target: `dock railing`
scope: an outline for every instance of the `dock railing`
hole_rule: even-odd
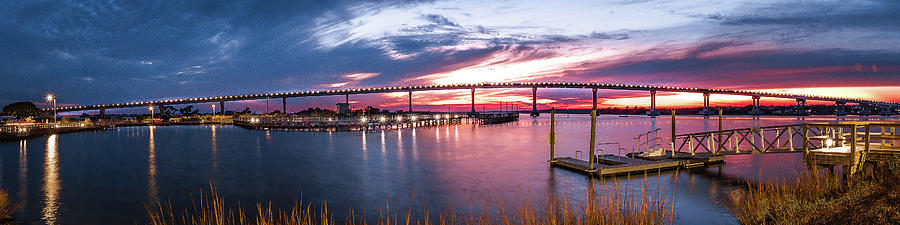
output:
[[[718,131],[701,132],[676,135],[672,140],[673,147],[673,152],[684,153],[688,153],[693,156],[698,154],[717,155],[756,153],[793,152],[800,149],[803,132],[802,124],[796,124],[792,125],[770,126],[750,128],[733,129]],[[822,132],[818,129],[814,129],[809,131],[817,134]]]
[[[842,165],[846,166],[845,175],[851,175],[862,170],[863,162],[900,161],[900,146],[895,145],[900,138],[896,133],[900,124],[895,122],[816,122],[801,124],[747,128],[683,134],[675,135],[671,142],[673,152],[695,156],[710,156],[740,154],[780,153],[793,152],[804,152],[804,161],[813,169],[817,166],[827,166]]]
[[[632,139],[632,146],[631,153],[633,154],[637,152],[649,152],[657,148],[661,148],[663,145],[663,139],[659,137],[658,133],[662,128],[658,128],[653,130],[645,132]]]

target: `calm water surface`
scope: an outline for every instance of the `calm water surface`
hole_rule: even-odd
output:
[[[449,209],[465,212],[471,208],[502,200],[509,210],[527,202],[538,202],[548,195],[565,195],[576,200],[583,199],[589,188],[597,192],[604,192],[616,187],[612,181],[591,180],[576,172],[549,167],[547,137],[550,117],[531,118],[524,115],[519,122],[488,126],[462,125],[365,132],[305,132],[250,130],[229,126],[130,127],[96,132],[64,134],[0,144],[0,187],[7,189],[13,199],[25,206],[15,217],[28,224],[143,224],[146,220],[145,204],[155,200],[170,201],[177,207],[190,207],[192,198],[214,185],[220,195],[230,202],[240,202],[253,212],[255,202],[271,202],[274,207],[290,207],[299,202],[328,202],[329,208],[341,217],[350,209],[374,211],[384,209],[387,200],[393,208],[421,213],[423,204],[434,213]],[[672,172],[631,179],[629,188],[639,192],[642,182],[651,190],[675,191],[677,220],[679,224],[736,224],[735,220],[723,206],[728,193],[740,188],[731,184],[740,179],[759,180],[790,179],[800,171],[802,154],[781,154],[728,156],[725,164],[683,172],[676,176]],[[669,118],[601,116],[598,121],[598,142],[619,142],[628,147],[636,134],[662,127],[660,136],[667,140],[671,125]],[[561,115],[557,123],[558,135],[557,156],[572,156],[576,150],[587,151],[590,120],[586,115]],[[727,117],[724,129],[801,123],[797,117]],[[679,116],[677,133],[717,130],[717,119],[694,116]],[[806,117],[803,121],[834,121],[835,117]],[[622,177],[617,188],[624,188]]]

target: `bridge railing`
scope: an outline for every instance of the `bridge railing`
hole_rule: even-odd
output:
[[[795,124],[793,125],[771,126],[749,128],[733,129],[718,131],[702,132],[676,135],[671,141],[673,152],[686,153],[693,155],[702,154],[717,155],[756,153],[792,152],[802,150],[803,130],[803,124]],[[812,128],[807,131],[816,135],[822,133],[822,128]]]

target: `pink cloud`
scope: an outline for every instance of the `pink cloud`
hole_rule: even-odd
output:
[[[358,81],[374,77],[380,74],[381,73],[350,73],[352,74],[348,74],[342,75],[342,77],[350,80],[357,81]]]

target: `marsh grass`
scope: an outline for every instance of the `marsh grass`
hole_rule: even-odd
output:
[[[8,191],[4,189],[0,189],[0,224],[5,224],[10,223],[13,219],[12,214],[21,208],[21,205],[18,204],[11,201],[8,194]]]
[[[729,197],[729,208],[742,224],[900,224],[900,174],[900,166],[896,163],[883,163],[873,168],[869,168],[850,179],[843,181],[837,177],[807,172],[793,181],[784,181],[769,183],[748,184],[746,189],[733,192]]]
[[[255,213],[248,213],[242,210],[239,203],[229,203],[217,193],[213,187],[206,193],[201,193],[200,197],[195,199],[192,209],[173,209],[171,202],[163,203],[157,202],[146,205],[146,209],[149,215],[149,225],[242,225],[246,224],[267,225],[326,225],[349,224],[404,225],[444,225],[455,224],[478,225],[496,224],[511,225],[527,225],[598,224],[602,225],[637,224],[674,224],[674,190],[670,193],[665,192],[661,183],[656,191],[649,191],[646,182],[641,184],[640,193],[629,191],[629,182],[621,189],[618,181],[614,181],[614,187],[608,192],[596,193],[592,179],[584,201],[575,202],[564,196],[548,196],[542,201],[523,204],[512,211],[507,210],[506,203],[497,201],[490,203],[491,207],[480,207],[464,214],[450,209],[434,215],[422,204],[422,213],[414,215],[411,209],[399,210],[392,208],[390,201],[385,201],[385,209],[374,212],[365,212],[359,213],[351,210],[342,222],[337,222],[326,201],[316,205],[308,203],[287,209],[273,209],[270,203],[256,203]],[[410,201],[410,208],[415,202],[415,196]]]

